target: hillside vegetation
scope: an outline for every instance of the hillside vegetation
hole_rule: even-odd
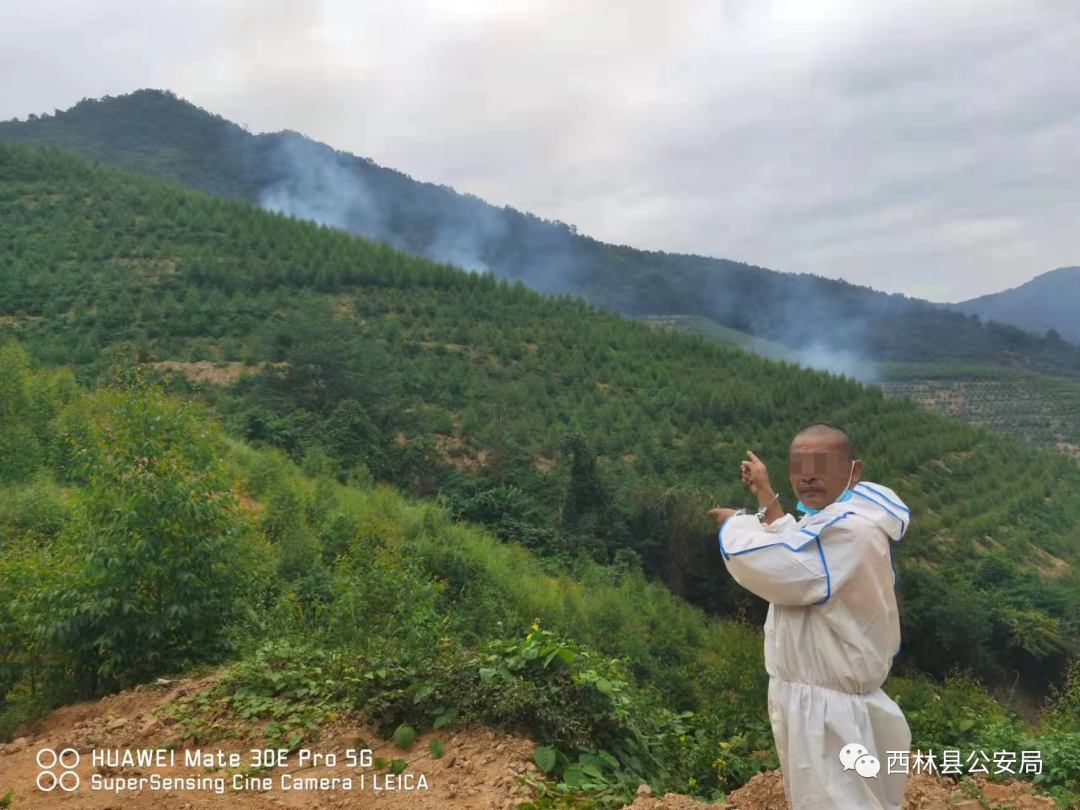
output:
[[[412,503],[386,485],[342,486],[323,470],[298,468],[279,451],[254,449],[227,437],[196,403],[171,395],[153,370],[124,358],[91,389],[82,389],[68,369],[34,370],[18,343],[0,345],[0,384],[6,397],[0,436],[21,453],[3,455],[0,527],[0,737],[6,737],[41,710],[72,699],[90,697],[200,665],[236,662],[211,692],[174,707],[185,735],[212,742],[229,717],[263,721],[264,742],[294,748],[335,715],[357,711],[389,732],[405,724],[425,730],[478,721],[517,728],[558,749],[561,761],[544,767],[567,778],[567,757],[605,748],[600,765],[609,776],[683,786],[695,773],[709,789],[732,786],[775,759],[741,761],[724,773],[711,763],[722,740],[740,741],[734,754],[767,748],[760,636],[746,627],[708,619],[635,570],[588,565],[575,578],[480,530],[453,523],[443,506]],[[678,738],[688,734],[712,744],[689,752]]]
[[[917,516],[898,557],[904,617],[904,649],[898,665],[940,675],[960,665],[993,682],[1016,669],[1026,690],[1040,695],[1077,651],[1080,470],[1073,461],[936,415],[859,383],[757,358],[693,335],[662,333],[571,300],[545,298],[518,285],[428,262],[335,231],[255,210],[241,201],[206,197],[171,184],[89,164],[65,153],[0,143],[0,326],[45,365],[73,365],[78,379],[89,383],[125,342],[147,361],[223,362],[222,383],[173,381],[177,391],[199,390],[238,438],[283,450],[299,463],[330,471],[337,481],[387,481],[417,496],[439,496],[454,517],[488,525],[501,539],[517,541],[554,563],[617,565],[659,577],[677,594],[714,614],[763,618],[765,605],[733,584],[717,561],[715,532],[704,513],[714,504],[751,505],[736,472],[747,447],[766,460],[788,509],[794,502],[782,472],[791,436],[805,423],[822,420],[846,424],[858,440],[869,478],[893,486]],[[16,458],[34,458],[14,433],[3,440]]]
[[[17,342],[0,343],[0,383],[4,396],[0,438],[20,452],[0,454],[0,741],[54,706],[200,667],[226,665],[218,677],[166,707],[171,736],[205,746],[255,725],[257,744],[291,749],[318,740],[324,725],[349,717],[362,718],[405,749],[418,731],[452,731],[477,722],[525,732],[539,743],[535,758],[550,797],[566,797],[565,807],[608,807],[628,800],[641,782],[714,800],[777,763],[768,728],[761,635],[744,625],[710,619],[631,567],[579,563],[576,575],[480,528],[455,523],[443,505],[413,502],[384,484],[337,482],[322,457],[295,466],[279,449],[256,449],[229,437],[200,405],[172,393],[154,369],[123,356],[90,388],[81,387],[67,368],[36,369]],[[1036,729],[998,705],[968,679],[953,676],[942,686],[920,678],[891,678],[886,687],[907,712],[917,748],[1040,751],[1045,769],[1038,783],[1072,807],[1080,748],[1080,669],[1075,669]],[[375,765],[398,774],[403,759]]]
[[[642,317],[644,321],[655,327],[700,334],[725,345],[733,346],[766,358],[796,363],[800,361],[800,352],[786,347],[722,325],[706,317],[687,315],[657,315]]]
[[[1054,335],[1033,334],[919,301],[809,274],[783,273],[721,259],[646,251],[606,244],[578,233],[574,226],[491,205],[471,195],[427,183],[288,132],[256,136],[169,93],[145,90],[125,96],[84,101],[65,112],[0,123],[0,138],[72,148],[112,164],[173,179],[209,193],[243,198],[264,206],[336,226],[420,255],[471,269],[488,270],[546,293],[581,295],[595,305],[632,315],[695,315],[791,348],[849,352],[866,361],[953,362],[1021,368],[1080,378],[1080,349]]]
[[[1010,435],[1035,445],[1056,448],[1080,460],[1080,383],[1050,376],[1008,369],[946,365],[886,364],[881,367],[880,385],[888,396],[908,396],[942,413]]]
[[[1080,383],[1049,375],[999,367],[967,366],[956,363],[874,363],[837,355],[801,353],[719,325],[707,319],[693,316],[657,316],[644,319],[655,326],[699,334],[725,345],[735,346],[763,357],[782,360],[805,367],[817,368],[878,386],[890,397],[909,397],[934,410],[966,422],[1011,435],[1027,443],[1059,450],[1080,460]]]

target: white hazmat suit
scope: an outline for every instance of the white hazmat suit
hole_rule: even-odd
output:
[[[910,521],[910,512],[893,490],[878,484],[859,482],[849,496],[797,521],[789,514],[767,525],[753,515],[736,515],[724,522],[718,537],[724,561],[736,582],[771,603],[765,625],[765,662],[769,680],[768,706],[788,801],[792,810],[900,810],[907,779],[904,773],[889,774],[887,751],[910,751],[911,733],[901,710],[881,689],[901,643],[891,543],[900,541]],[[878,776],[866,777],[840,763],[840,751],[849,744],[860,744],[881,763]]]

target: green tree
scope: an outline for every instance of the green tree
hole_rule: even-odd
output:
[[[574,431],[563,440],[562,448],[569,461],[569,479],[563,502],[561,518],[563,528],[576,533],[597,535],[605,529],[603,522],[609,503],[609,496],[601,479],[594,455],[584,435]]]
[[[0,485],[15,484],[27,480],[43,462],[43,452],[40,442],[31,425],[34,407],[28,355],[15,341],[8,341],[0,345]]]
[[[76,402],[63,418],[62,438],[71,479],[84,485],[76,495],[73,518],[61,540],[85,555],[85,569],[74,573],[71,582],[44,596],[51,609],[42,613],[59,645],[71,652],[83,694],[134,684],[159,672],[174,671],[194,661],[218,660],[228,649],[222,630],[258,576],[258,558],[241,533],[234,499],[220,459],[218,435],[192,404],[170,398],[160,385],[149,383],[142,367],[117,368],[111,385]]]

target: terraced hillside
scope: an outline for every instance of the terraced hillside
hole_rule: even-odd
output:
[[[939,365],[889,364],[881,367],[882,378],[879,384],[888,396],[907,396],[941,413],[1011,435],[1032,444],[1055,447],[1080,460],[1080,383],[1040,374],[1002,369]]]
[[[645,318],[655,326],[693,333],[769,358],[841,374],[881,388],[889,398],[909,397],[935,411],[966,422],[1011,435],[1030,444],[1058,449],[1080,460],[1080,382],[1035,372],[995,367],[965,366],[957,364],[877,363],[797,352],[724,326],[699,316],[674,315]]]

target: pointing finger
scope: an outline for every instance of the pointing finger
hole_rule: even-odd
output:
[[[755,462],[760,461],[757,457],[752,451],[748,450],[747,449],[747,454],[750,458],[751,460]]]

